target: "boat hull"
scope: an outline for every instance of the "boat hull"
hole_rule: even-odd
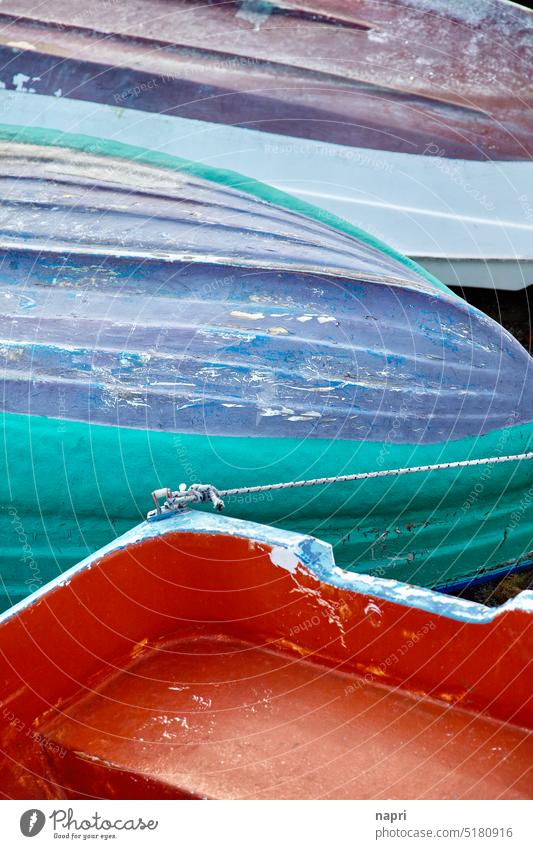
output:
[[[150,493],[155,486],[177,487],[180,482],[209,482],[221,489],[332,475],[516,453],[526,450],[531,444],[533,425],[512,426],[480,437],[433,445],[422,445],[281,438],[254,438],[146,431],[49,418],[4,414],[2,424],[2,536],[1,571],[4,609],[30,593],[141,519],[151,507]],[[226,510],[230,515],[320,536],[333,545],[337,562],[347,570],[391,577],[422,585],[443,587],[527,565],[533,558],[533,462],[525,462],[430,472],[415,475],[227,498]]]
[[[399,0],[393,5],[380,0],[360,3],[286,0],[266,7],[258,3],[202,3],[182,0],[163,10],[159,0],[147,0],[141,13],[132,17],[127,9],[110,9],[106,0],[95,0],[89,16],[84,3],[50,0],[45,9],[36,8],[27,0],[4,0],[2,5],[0,47],[2,87],[119,106],[225,124],[250,126],[267,131],[356,147],[422,153],[434,142],[451,158],[525,160],[531,156],[529,69],[531,18],[526,9],[500,1],[474,9],[467,0],[429,10],[425,0]]]
[[[422,263],[449,285],[519,290],[533,282],[532,227],[531,99],[529,95],[531,20],[528,10],[502,2],[475,6],[465,1],[429,10],[425,2],[365,3],[284,2],[279,4],[178,3],[164,10],[153,0],[135,17],[100,0],[89,17],[83,3],[52,2],[37,10],[24,0],[16,0],[1,7],[0,74],[2,108],[20,123],[47,122],[56,129],[71,130],[75,125],[96,136],[118,139],[234,169],[287,190],[381,236],[400,251]]]
[[[272,132],[144,112],[121,106],[92,103],[21,92],[0,90],[0,107],[3,121],[69,132],[74,127],[88,137],[144,147],[242,173],[273,186],[371,232],[424,267],[448,286],[519,290],[533,283],[533,212],[528,198],[533,194],[533,162],[448,160],[442,148],[432,143],[423,154],[375,150],[304,139],[298,141]]]
[[[190,511],[136,527],[0,618],[0,674],[7,703],[0,720],[0,791],[9,798],[218,798],[522,799],[531,797],[532,712],[530,686],[532,594],[526,592],[496,610],[393,581],[346,573],[335,564],[329,546],[319,540],[256,524]]]
[[[243,177],[148,150],[40,129],[1,127],[3,201],[0,218],[0,326],[6,468],[2,479],[6,540],[4,582],[12,601],[145,515],[148,494],[156,487],[203,481],[224,488],[521,453],[530,449],[533,400],[531,358],[507,332],[394,250],[332,215]],[[338,560],[352,569],[377,570],[434,587],[522,565],[533,548],[527,529],[531,464],[523,463],[437,472],[416,476],[302,490],[227,505],[237,515],[321,535],[335,544]]]

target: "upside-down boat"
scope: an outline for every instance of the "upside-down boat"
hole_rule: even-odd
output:
[[[0,680],[2,687],[0,794],[17,799],[169,798],[532,799],[533,713],[530,682],[533,593],[527,591],[496,609],[385,579],[347,573],[335,565],[330,547],[317,539],[212,514],[185,511],[156,522],[145,522],[0,617]]]
[[[295,0],[220,2],[145,0],[142,5],[54,0],[37,5],[31,0],[3,0],[0,16],[0,106],[5,120],[79,132],[148,147],[240,171],[309,200],[373,232],[405,254],[415,258],[448,284],[520,289],[533,281],[533,165],[531,161],[533,133],[530,62],[533,29],[529,10],[505,1],[443,3],[438,0]]]
[[[530,449],[533,417],[532,359],[511,335],[407,259],[351,225],[252,180],[146,150],[32,128],[0,128],[0,348],[2,372],[1,571],[4,606],[12,604],[140,520],[154,488],[201,481],[222,489],[522,454]],[[319,536],[334,545],[337,563],[345,568],[440,587],[523,566],[533,559],[532,498],[533,462],[446,469],[238,497],[227,502],[231,515]]]

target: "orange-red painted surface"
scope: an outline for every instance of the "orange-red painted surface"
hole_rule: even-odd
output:
[[[0,627],[0,681],[2,690],[0,790],[5,797],[22,798],[532,798],[533,710],[529,669],[533,615],[526,605],[511,605],[487,621],[464,621],[419,607],[409,606],[326,582],[270,545],[231,534],[170,531],[106,553],[2,620]]]

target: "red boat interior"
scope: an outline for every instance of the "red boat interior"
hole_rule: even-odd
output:
[[[0,624],[0,677],[2,688],[0,790],[6,798],[455,798],[531,798],[533,786],[532,704],[528,697],[528,651],[525,638],[532,612],[510,605],[485,622],[465,621],[322,582],[302,566],[290,563],[291,553],[248,539],[211,534],[171,533],[116,550],[84,567]]]

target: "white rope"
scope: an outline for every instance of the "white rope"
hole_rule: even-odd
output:
[[[436,464],[386,470],[363,472],[346,475],[342,475],[258,486],[222,490],[218,491],[219,497],[227,497],[237,495],[255,493],[299,487],[334,484],[332,483],[354,481],[382,477],[395,476],[471,466],[475,466],[533,459],[533,452],[514,455],[458,461]]]
[[[148,513],[148,519],[163,512],[173,511],[193,502],[205,502],[210,500],[218,511],[224,508],[222,498],[256,493],[269,492],[302,487],[333,484],[337,483],[444,470],[466,467],[488,465],[533,459],[533,452],[495,457],[465,460],[434,464],[332,476],[326,477],[220,490],[211,485],[193,484],[188,490],[184,488],[177,491],[166,489],[156,490],[151,494],[157,509]],[[159,498],[166,498],[162,508],[159,503]]]

